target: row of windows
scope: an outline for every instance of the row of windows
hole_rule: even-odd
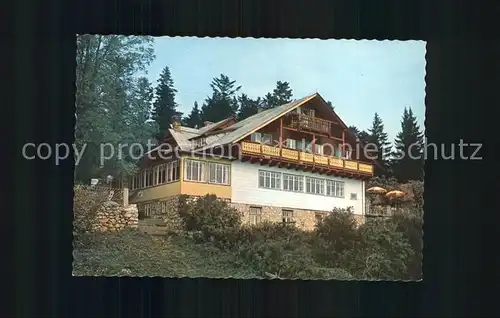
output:
[[[226,185],[230,184],[230,165],[226,164],[214,163],[209,163],[201,161],[195,160],[185,160],[185,170],[184,179],[187,181],[203,182],[207,182],[215,184],[221,184]]]
[[[256,225],[262,222],[262,209],[263,208],[259,207],[251,206],[249,212],[249,223],[253,225]],[[282,222],[286,224],[293,224],[295,223],[294,218],[294,210],[284,209],[282,211]]]
[[[256,225],[262,222],[262,207],[251,206],[249,212],[249,223],[253,225]],[[286,224],[294,224],[296,223],[295,218],[295,214],[293,210],[289,209],[282,209],[282,222]],[[315,213],[315,219],[316,223],[317,223],[321,222],[326,215],[325,213]]]
[[[259,170],[259,187],[269,189],[290,191],[297,192],[304,192],[304,180],[305,182],[305,193],[311,194],[324,195],[334,197],[345,198],[344,189],[344,182],[318,178],[308,177],[297,175],[269,171],[263,170]],[[351,195],[351,199],[356,199],[352,194]]]
[[[178,181],[180,177],[180,165],[179,160],[159,165],[151,168],[143,169],[137,174],[130,178],[130,186],[131,190],[139,189],[163,184],[171,182]]]
[[[186,181],[207,182],[217,184],[230,184],[230,166],[226,164],[210,163],[194,160],[186,160],[185,162],[184,177]],[[141,170],[138,174],[130,178],[130,186],[131,190],[139,189],[163,184],[180,180],[180,164],[178,160],[172,162]]]

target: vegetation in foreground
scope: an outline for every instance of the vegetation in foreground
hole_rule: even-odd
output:
[[[422,224],[421,213],[407,213],[390,218],[371,221],[358,228],[351,213],[346,210],[334,210],[311,232],[305,232],[291,225],[264,223],[254,226],[243,226],[237,211],[214,196],[208,195],[190,203],[184,200],[180,214],[183,221],[183,231],[163,237],[154,237],[132,229],[116,233],[83,233],[76,228],[74,246],[74,275],[107,275],[180,277],[178,276],[202,277],[313,279],[360,279],[395,280],[419,280],[421,276]]]

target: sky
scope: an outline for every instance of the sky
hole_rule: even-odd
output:
[[[385,129],[392,142],[401,127],[401,117],[405,107],[411,107],[418,120],[421,129],[424,129],[425,103],[425,41],[399,41],[284,39],[165,37],[156,37],[154,46],[156,58],[149,68],[147,78],[155,85],[164,66],[169,66],[177,92],[176,101],[179,105],[178,110],[188,115],[196,100],[200,106],[205,98],[211,94],[210,81],[222,73],[242,86],[241,91],[252,98],[261,97],[275,88],[277,81],[288,81],[293,91],[293,98],[298,99],[316,92],[320,93],[324,99],[332,102],[337,113],[347,125],[353,125],[361,129],[370,128],[375,111],[382,118]]]

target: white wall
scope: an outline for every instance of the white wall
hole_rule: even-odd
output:
[[[346,208],[353,205],[355,214],[364,215],[364,181],[329,176],[283,168],[271,167],[265,165],[255,164],[235,160],[232,163],[231,173],[232,195],[232,202],[239,203],[281,207],[290,208],[326,211],[331,211],[333,207]],[[270,171],[279,172],[333,180],[344,182],[344,190],[345,198],[338,198],[321,195],[317,195],[285,191],[259,188],[258,183],[259,169]],[[357,193],[357,200],[350,200],[350,193]]]

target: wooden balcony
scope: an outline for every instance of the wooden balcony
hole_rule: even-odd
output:
[[[329,135],[331,132],[331,128],[332,122],[319,118],[305,115],[301,114],[293,114],[289,126],[291,128],[299,130],[307,130],[321,133]]]
[[[373,165],[353,160],[345,160],[338,157],[334,157],[314,154],[293,149],[283,148],[252,142],[245,142],[247,141],[241,143],[242,154],[270,160],[281,161],[288,163],[294,163],[339,171],[352,172],[362,175],[371,176],[373,175]]]

